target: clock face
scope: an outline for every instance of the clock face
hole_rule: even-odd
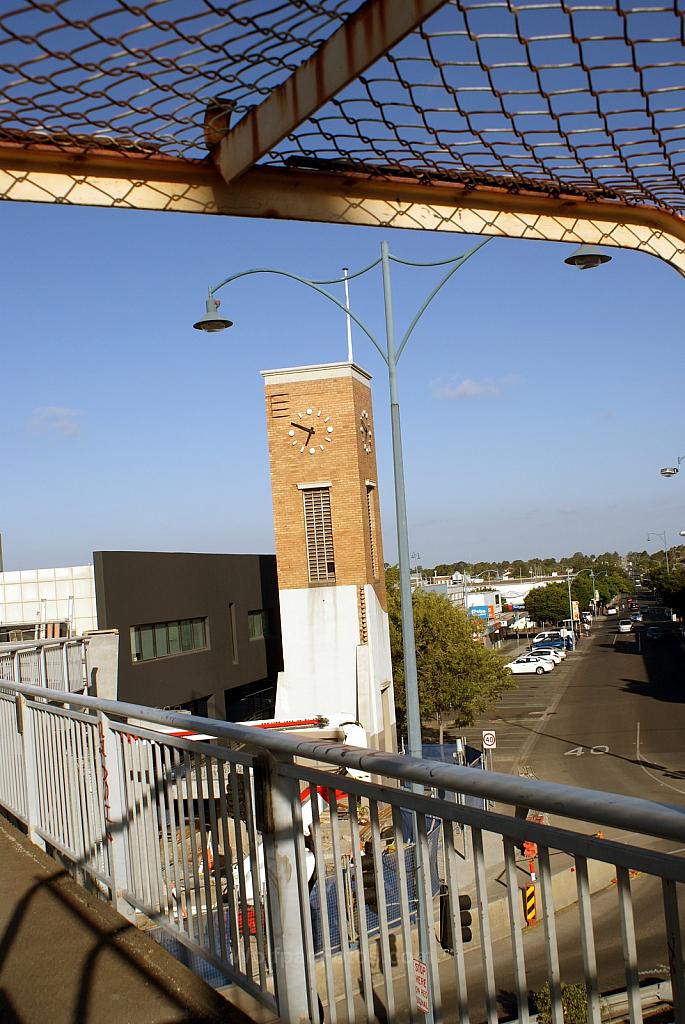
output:
[[[367,410],[363,410],[360,416],[360,425],[359,427],[361,443],[364,450],[367,454],[370,454],[372,450],[372,432],[370,426],[370,418]]]
[[[326,412],[316,405],[311,405],[295,413],[291,419],[287,433],[287,439],[291,446],[303,455],[315,456],[324,452],[333,441],[334,429],[331,418]]]

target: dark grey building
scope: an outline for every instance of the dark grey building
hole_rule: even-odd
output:
[[[283,667],[275,556],[144,552],[94,552],[94,566],[98,628],[119,630],[118,700],[165,708],[184,708],[196,714],[235,721],[273,716],[277,675]]]

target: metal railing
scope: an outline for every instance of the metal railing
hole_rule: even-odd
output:
[[[640,980],[657,962],[671,983],[674,1020],[685,1020],[684,972],[679,905],[685,881],[685,809],[642,800],[411,758],[35,687],[0,678],[0,806],[25,825],[33,841],[56,851],[85,880],[140,926],[156,929],[168,948],[183,947],[214,973],[214,983],[236,984],[287,1021],[325,1021],[422,1020],[426,1005],[435,1020],[496,1020],[500,992],[511,993],[513,1014],[527,1023],[529,988],[549,981],[553,1023],[562,1024],[561,981],[584,981],[590,1024],[601,1024],[601,992],[624,985],[631,1023],[641,1020]],[[426,963],[417,963],[416,893],[423,885],[434,942]],[[524,842],[538,844],[534,884],[516,852]],[[541,928],[525,927],[523,908],[531,890]],[[462,919],[464,894],[473,900],[472,942]],[[425,876],[416,877],[415,844],[421,844]],[[597,836],[598,828],[619,830],[623,841]],[[190,729],[213,736],[211,741],[192,741]],[[521,808],[535,808],[537,821],[521,818]],[[595,932],[602,926],[601,957],[595,953]],[[544,824],[546,814],[560,817],[560,824]],[[424,793],[405,788],[410,782],[426,788]]]
[[[24,683],[69,692],[83,692],[86,688],[85,641],[81,639],[59,639],[39,642],[25,642],[0,645],[0,680],[9,679],[16,683]]]

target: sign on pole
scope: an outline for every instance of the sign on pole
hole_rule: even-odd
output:
[[[494,730],[483,730],[482,735],[482,745],[485,750],[492,750],[496,749],[496,734]]]
[[[413,958],[416,1002],[418,1011],[424,1014],[430,1013],[429,993],[428,982],[428,967],[420,959]]]

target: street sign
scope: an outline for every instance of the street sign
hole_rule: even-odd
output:
[[[484,730],[482,733],[482,747],[487,750],[492,750],[496,749],[496,734],[494,730]]]
[[[421,960],[414,958],[413,960],[416,1002],[418,1011],[424,1014],[430,1013],[429,993],[428,982],[428,967]]]

